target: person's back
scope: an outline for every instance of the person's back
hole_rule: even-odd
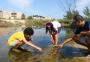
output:
[[[11,46],[14,42],[16,40],[23,41],[21,40],[25,39],[23,31],[19,31],[21,32],[16,32],[10,37],[8,41],[8,45],[10,45]]]
[[[53,27],[56,28],[54,29],[58,31],[58,28],[61,27],[61,23],[58,22],[58,21],[57,21],[50,22],[53,24]]]

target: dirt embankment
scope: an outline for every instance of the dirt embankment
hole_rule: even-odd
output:
[[[15,28],[13,27],[0,27],[0,36],[2,36],[10,33],[11,32],[15,31]]]

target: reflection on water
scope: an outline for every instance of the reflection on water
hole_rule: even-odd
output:
[[[31,50],[31,48],[28,46],[25,45],[23,47],[26,48],[27,47],[27,49],[29,49],[31,52],[18,52],[19,53],[12,51],[9,52],[9,57],[12,62],[48,62],[49,61],[49,62],[57,62],[60,55],[58,52],[57,48],[54,47],[52,47],[52,45],[50,45],[51,44],[50,37],[48,34],[45,34],[45,29],[37,29],[37,30],[35,29],[35,33],[34,36],[32,37],[34,43],[43,48],[44,51],[41,53],[40,52],[37,52],[36,53]],[[62,41],[60,39],[63,38],[64,39],[65,33],[67,32],[64,30],[61,31],[60,36],[61,38],[59,38],[59,42]],[[18,60],[19,58],[20,60]],[[63,34],[62,33],[63,33]],[[62,35],[61,34],[62,34]],[[35,51],[35,50],[34,51]]]
[[[83,57],[88,55],[88,50],[86,49],[80,48],[76,48],[69,46],[64,46],[60,51],[61,55],[62,53],[64,57],[70,57],[68,58],[75,57]]]
[[[12,51],[9,51],[8,55],[11,62],[28,62],[28,58],[32,57],[32,53],[30,52],[23,52],[21,51],[17,52],[10,50]]]
[[[53,47],[51,48],[46,49],[43,53],[40,53],[34,54],[30,52],[20,52],[10,51],[9,53],[9,57],[12,62],[60,62],[57,60],[61,57],[59,53],[58,52],[57,48]]]
[[[61,48],[60,52],[61,50],[61,54],[58,49],[59,48],[49,46],[47,49],[44,49],[46,50],[42,53],[33,54],[32,52],[25,52],[21,51],[21,52],[10,51],[9,53],[9,57],[12,62],[63,62],[61,61],[66,62],[73,62],[71,61],[76,62],[81,62],[83,59],[79,59],[77,58],[78,59],[74,58],[74,56],[77,57],[84,57],[83,51],[84,52],[88,52],[86,50],[82,49],[79,50],[79,49],[74,48],[66,46],[63,48],[66,48],[62,50]],[[87,59],[84,59],[84,61],[86,60],[87,62]],[[80,52],[81,51],[83,52]],[[78,61],[76,61],[76,60],[77,60]]]
[[[45,34],[45,29],[35,29],[35,33],[33,37],[32,38],[33,42],[37,45],[43,48],[43,52],[39,52],[36,50],[26,45],[25,45],[21,47],[26,48],[30,51],[26,51],[28,52],[18,50],[18,52],[10,50],[9,51],[9,46],[8,48],[7,44],[4,44],[8,41],[6,41],[12,33],[3,37],[0,38],[0,41],[3,41],[1,42],[0,43],[0,54],[1,58],[0,56],[0,62],[81,62],[82,60],[83,59],[73,58],[76,57],[80,57],[85,55],[82,53],[86,53],[88,51],[86,50],[80,49],[71,47],[68,45],[64,47],[61,49],[57,48],[59,47],[54,47],[51,45],[50,36]],[[67,35],[67,30],[63,29],[62,29],[59,35],[59,42],[57,43],[62,43],[64,39]],[[88,61],[84,59],[83,61],[86,62],[84,61],[88,62]],[[72,60],[71,58],[72,56]],[[4,59],[6,60],[3,60]]]

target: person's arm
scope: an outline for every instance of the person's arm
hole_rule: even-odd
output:
[[[24,39],[23,41],[26,42],[24,43],[30,46],[39,50],[40,51],[41,51],[43,50],[39,47],[35,45],[31,42],[29,42]]]
[[[70,38],[65,40],[64,43],[63,43],[58,46],[62,48],[64,45],[65,44],[71,41],[79,41],[80,35],[79,34],[75,34]]]
[[[64,45],[65,44],[73,40],[74,39],[70,38],[68,39],[67,39],[63,42],[65,43],[60,44],[59,46],[61,49]]]
[[[54,44],[55,38],[50,34],[51,39],[53,46]]]
[[[57,47],[58,39],[58,32],[55,36],[56,45]]]
[[[53,36],[54,35],[50,35],[52,43],[54,46],[57,46],[58,40],[58,32],[57,34]]]
[[[62,25],[59,27],[63,28],[61,27],[68,27],[69,25],[70,24],[59,23]]]
[[[88,31],[83,31],[79,34],[84,35],[85,35],[90,37],[90,30]]]

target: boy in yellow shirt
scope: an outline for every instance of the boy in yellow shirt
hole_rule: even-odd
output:
[[[17,49],[21,47],[19,46],[22,46],[24,44],[30,45],[31,47],[35,48],[40,51],[42,51],[42,49],[41,48],[37,46],[32,43],[31,37],[34,33],[33,29],[31,27],[27,27],[24,31],[17,32],[12,35],[9,39],[8,41],[8,45],[12,47],[12,49],[15,48]]]

